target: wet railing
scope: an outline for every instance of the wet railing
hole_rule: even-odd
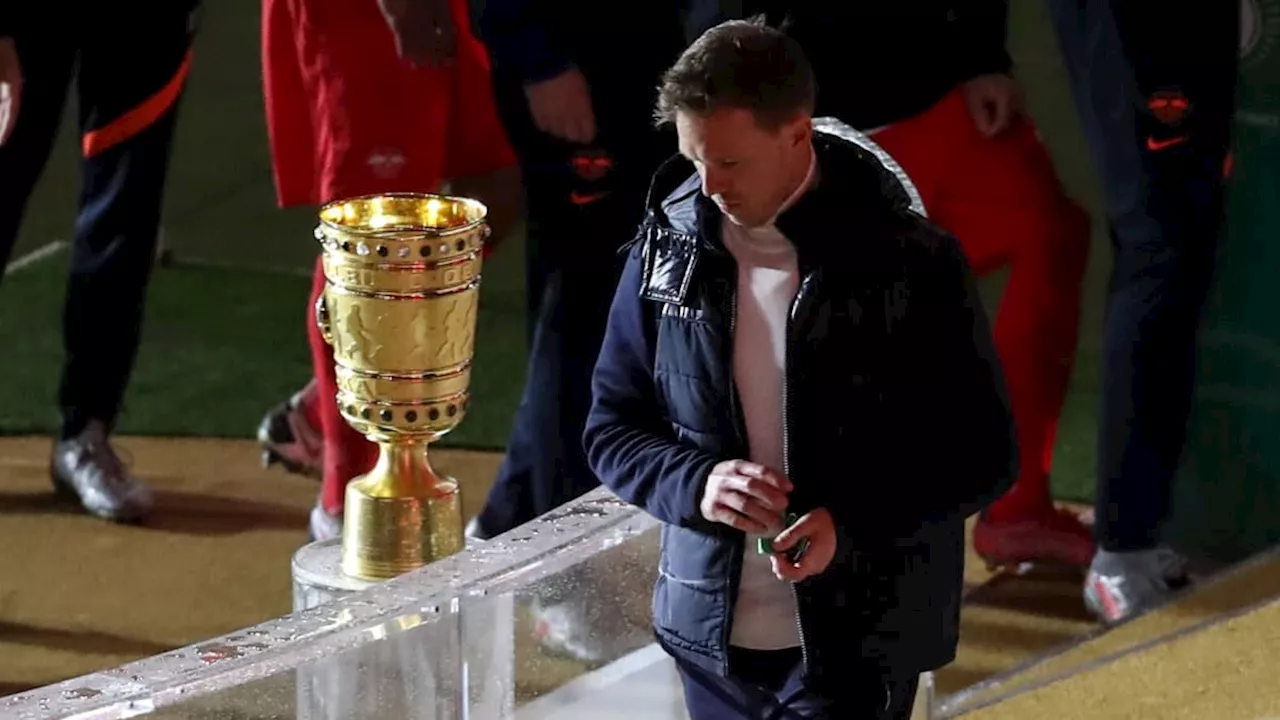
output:
[[[181,649],[0,700],[0,717],[17,719],[162,717],[167,718],[405,718],[519,718],[527,705],[546,716],[548,705],[533,702],[652,643],[648,605],[657,552],[656,521],[600,489],[513,531],[414,572],[306,610]],[[493,657],[494,636],[508,636],[509,658]],[[484,639],[483,648],[473,647],[476,636]]]
[[[19,720],[79,718],[101,720],[144,716],[179,720],[365,720],[576,720],[688,720],[673,663],[652,641],[650,599],[659,549],[657,521],[601,488],[504,535],[390,581],[374,584],[326,582],[324,563],[311,562],[319,556],[337,557],[324,543],[308,545],[294,559],[295,606],[308,608],[278,619],[137,662],[0,699],[0,718]],[[933,704],[931,678],[925,677],[913,720],[928,718]]]

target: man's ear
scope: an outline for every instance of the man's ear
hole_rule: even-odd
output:
[[[812,118],[807,114],[803,114],[789,122],[786,130],[794,146],[799,146],[812,140],[813,131]]]

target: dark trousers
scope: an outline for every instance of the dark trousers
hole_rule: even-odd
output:
[[[486,534],[503,533],[595,488],[599,483],[588,466],[581,440],[591,401],[591,377],[603,338],[609,308],[624,259],[617,251],[634,236],[643,215],[649,180],[658,164],[676,150],[673,137],[652,127],[648,90],[654,83],[602,83],[592,92],[599,132],[595,143],[584,147],[558,141],[534,128],[521,87],[496,73],[495,86],[499,110],[522,169],[528,219],[527,272],[529,319],[532,330],[525,387],[508,442],[506,456],[478,520]]]
[[[692,720],[906,720],[910,717],[918,683],[918,675],[898,677],[870,667],[864,672],[855,672],[844,681],[824,691],[808,686],[803,679],[803,664],[799,648],[774,651],[762,651],[731,648],[729,660],[732,671],[732,677],[721,677],[677,661],[685,695],[686,707]]]
[[[1151,0],[1053,0],[1053,18],[1088,142],[1102,179],[1115,256],[1103,335],[1102,410],[1099,424],[1097,526],[1100,547],[1111,552],[1154,548],[1169,504],[1171,484],[1182,453],[1193,388],[1196,333],[1209,286],[1224,213],[1223,190],[1236,83],[1240,3],[1203,0],[1171,11],[1171,6]]]
[[[64,437],[75,436],[92,420],[114,424],[131,373],[141,333],[146,290],[153,259],[178,98],[189,62],[192,26],[188,2],[143,2],[116,4],[77,3],[70,18],[33,8],[15,39],[24,78],[20,112],[11,138],[0,150],[0,266],[9,259],[29,197],[47,162],[71,82],[75,78],[81,145],[81,184],[63,318],[65,358],[59,392]]]

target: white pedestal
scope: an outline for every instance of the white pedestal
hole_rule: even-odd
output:
[[[512,595],[474,596],[443,604],[435,617],[399,618],[402,627],[387,627],[385,636],[355,649],[300,668],[297,673],[297,717],[301,720],[369,720],[389,718],[408,720],[505,720],[513,716],[515,679],[514,660],[514,605]],[[296,553],[292,562],[294,611],[306,610],[359,592],[376,583],[345,575],[341,569],[341,541],[333,540],[309,544]]]

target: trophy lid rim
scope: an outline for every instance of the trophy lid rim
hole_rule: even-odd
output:
[[[350,203],[382,198],[424,200],[434,199],[477,207],[481,210],[481,215],[473,221],[447,228],[413,227],[412,232],[430,233],[434,237],[444,237],[471,231],[486,223],[488,214],[488,206],[480,200],[464,196],[439,193],[411,192],[384,192],[359,195],[333,200],[320,206],[317,212],[320,225],[334,232],[351,236],[390,239],[386,236],[408,231],[395,228],[378,229],[368,228],[355,228],[325,219],[325,214],[329,209]]]

